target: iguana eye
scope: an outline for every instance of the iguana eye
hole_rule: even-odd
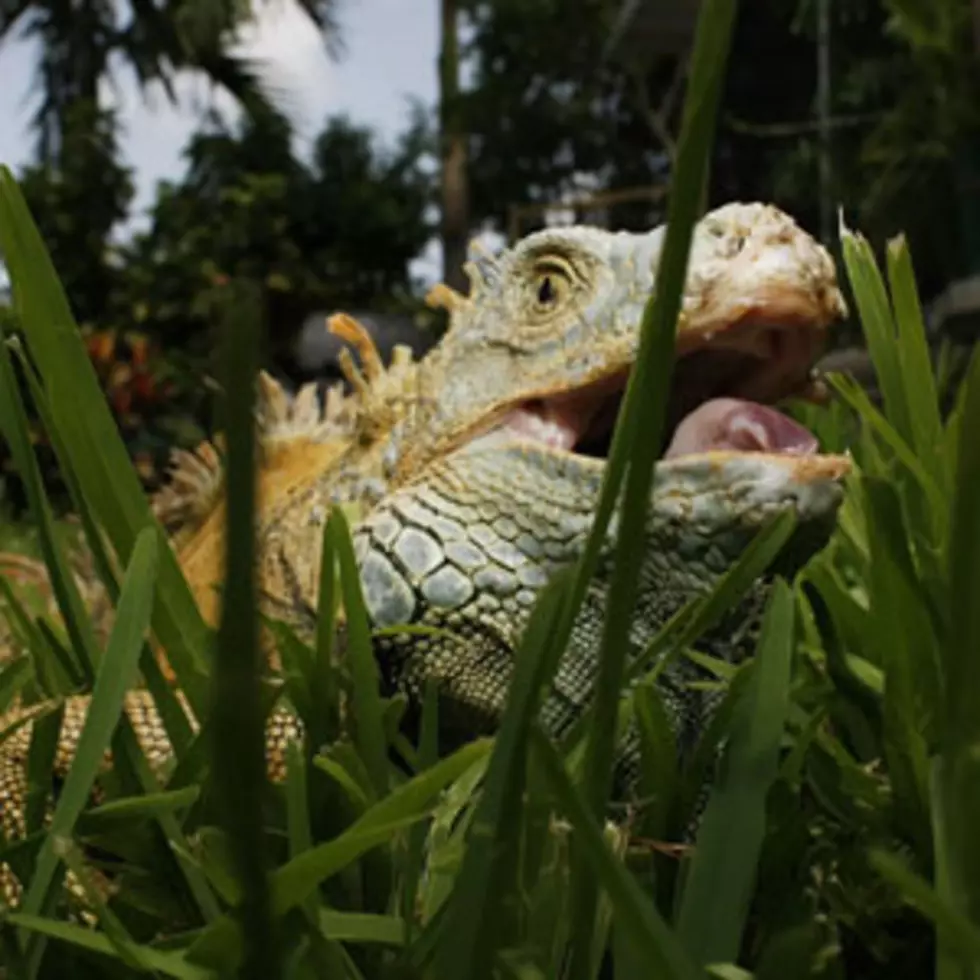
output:
[[[532,283],[535,309],[540,313],[547,314],[557,308],[566,297],[572,285],[572,276],[570,270],[566,269],[563,263],[556,260],[549,260],[537,264],[534,270]]]

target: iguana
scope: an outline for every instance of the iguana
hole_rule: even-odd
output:
[[[435,634],[413,631],[377,640],[375,650],[386,692],[407,693],[410,724],[424,681],[437,679],[443,701],[440,718],[446,745],[493,730],[507,693],[515,645],[543,583],[579,556],[593,517],[618,404],[637,351],[641,316],[655,280],[665,227],[639,234],[570,226],[533,233],[496,257],[479,256],[467,265],[472,289],[467,297],[440,286],[431,298],[450,310],[450,330],[419,363],[399,351],[387,370],[353,321],[340,319],[334,327],[360,348],[363,371],[346,362],[353,392],[332,394],[321,410],[307,389],[292,400],[266,379],[259,415],[262,441],[259,580],[268,613],[309,631],[314,623],[323,524],[331,506],[356,502],[362,513],[353,530],[362,587],[373,627],[410,623],[446,627]],[[670,615],[725,573],[764,521],[783,510],[795,510],[800,524],[783,558],[796,567],[823,545],[835,518],[848,459],[820,453],[813,435],[770,406],[784,397],[805,394],[828,327],[846,312],[829,253],[779,209],[759,204],[728,204],[705,215],[695,227],[679,324],[668,428],[649,506],[648,549],[630,641],[634,654]],[[211,444],[180,458],[173,483],[154,502],[207,619],[216,621],[223,513],[219,451]],[[591,696],[610,559],[605,553],[544,706],[543,720],[556,735],[581,715]],[[0,745],[2,827],[9,840],[22,834],[28,724]],[[765,582],[703,642],[711,652],[735,661],[750,653],[766,588]],[[660,679],[683,747],[694,739],[709,705],[686,689],[691,667],[677,667]],[[149,695],[134,690],[126,706],[149,759],[164,773],[170,747]],[[298,721],[280,712],[269,720],[269,777],[282,776],[282,741],[302,734]],[[69,766],[87,698],[70,698],[55,770]],[[623,745],[618,786],[628,788],[635,752]],[[19,886],[9,873],[5,881],[8,901],[16,900]],[[17,718],[14,711],[0,721],[0,731]]]

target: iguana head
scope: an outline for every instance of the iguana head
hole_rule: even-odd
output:
[[[428,461],[446,462],[458,450],[491,454],[520,446],[571,459],[586,469],[602,467],[631,367],[637,354],[643,310],[655,285],[665,226],[645,234],[615,233],[588,227],[550,229],[532,234],[498,257],[470,263],[471,296],[451,298],[451,329],[421,368],[423,413],[400,459],[396,483],[423,479]],[[770,406],[786,397],[807,392],[812,366],[824,349],[827,328],[847,312],[829,253],[786,214],[771,205],[729,204],[707,214],[694,228],[676,345],[676,359],[662,451],[661,478],[684,480],[686,473],[753,472],[762,483],[838,481],[847,461],[819,456],[815,437]],[[438,398],[426,402],[425,391],[438,391]],[[704,454],[710,454],[711,467],[704,471]]]
[[[641,235],[576,226],[533,233],[499,257],[471,263],[472,295],[452,298],[451,329],[421,370],[422,424],[415,427],[398,469],[402,479],[416,475],[428,459],[440,458],[490,432],[522,442],[597,459],[604,458],[626,382],[637,353],[643,312],[656,280],[665,227]],[[811,367],[824,348],[826,328],[846,312],[829,253],[785,214],[772,206],[731,204],[709,213],[695,226],[677,338],[677,355],[664,451],[667,458],[711,450],[791,450],[800,455],[815,448],[807,435],[764,407],[806,388]],[[425,391],[438,391],[438,398],[425,404]]]
[[[539,232],[472,270],[473,294],[452,299],[452,328],[423,366],[437,395],[401,459],[396,487],[356,529],[356,545],[367,606],[377,627],[412,622],[444,626],[464,637],[458,645],[412,637],[383,660],[395,686],[420,689],[425,677],[439,676],[453,702],[488,720],[503,704],[514,646],[541,586],[556,569],[579,558],[596,509],[616,414],[637,351],[643,310],[654,284],[665,230],[633,235],[578,227]],[[823,543],[841,500],[848,459],[822,454],[811,433],[772,407],[773,402],[804,391],[830,325],[846,312],[829,253],[777,208],[754,204],[726,206],[708,214],[695,228],[679,328],[667,426],[644,530],[649,540],[632,639],[637,649],[683,603],[706,590],[731,566],[761,526],[781,510],[793,510],[801,528],[787,552],[796,565]],[[551,717],[558,728],[574,716],[590,690],[611,556],[607,551],[552,693]],[[759,616],[758,595],[734,613],[718,638],[720,655],[738,657]]]

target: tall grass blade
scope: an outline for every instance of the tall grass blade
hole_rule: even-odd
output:
[[[908,865],[895,855],[879,849],[873,849],[869,855],[869,863],[902,893],[904,899],[934,922],[943,935],[944,939],[955,946],[957,955],[968,962],[974,970],[980,968],[980,929],[958,909],[947,906],[927,882],[909,869]]]
[[[411,826],[423,817],[439,793],[491,750],[491,742],[484,740],[470,743],[425,772],[394,790],[373,806],[337,837],[307,850],[276,870],[271,876],[273,915],[282,916],[303,904],[321,883],[341,871],[368,851],[389,841],[397,833]],[[225,969],[238,963],[241,955],[241,936],[236,920],[226,915],[209,925],[196,940],[189,955],[194,962],[221,964]]]
[[[532,747],[552,790],[579,838],[579,844],[592,872],[601,883],[613,906],[613,918],[617,928],[629,934],[649,974],[665,980],[702,980],[704,976],[630,874],[611,853],[602,833],[583,796],[570,780],[559,755],[545,734],[535,725],[531,735]]]
[[[613,456],[617,465],[628,457],[629,462],[608,605],[604,617],[599,669],[585,760],[583,788],[589,809],[598,817],[602,812],[611,787],[617,703],[621,692],[630,625],[639,582],[638,570],[649,542],[644,534],[654,467],[661,440],[673,366],[676,329],[687,271],[689,250],[702,199],[722,84],[726,68],[737,4],[734,0],[706,0],[699,12],[676,161],[673,168],[665,238],[657,272],[656,289],[644,312],[639,349],[614,439]],[[588,976],[597,894],[588,877],[584,854],[573,855],[572,979],[583,980]],[[601,512],[596,517],[569,617],[578,609],[586,582],[592,575],[587,559],[606,529]],[[615,497],[615,485],[602,491]]]
[[[91,701],[78,742],[74,760],[67,774],[22,905],[25,914],[35,914],[44,907],[59,863],[57,852],[57,839],[70,837],[76,821],[88,802],[90,793],[122,711],[126,693],[136,681],[139,655],[151,615],[157,562],[157,545],[155,531],[147,529],[140,534],[125,576],[116,620],[96,678]]]
[[[74,513],[78,515],[84,534],[84,538],[92,556],[94,566],[104,586],[114,602],[118,600],[119,585],[101,533],[86,499],[72,470],[70,458],[62,442],[57,427],[54,423],[43,387],[34,370],[26,358],[22,346],[18,343],[15,348],[22,371],[27,381],[35,408],[47,434],[59,465],[59,472],[68,490]]]
[[[266,775],[265,714],[259,680],[261,654],[258,636],[255,527],[256,513],[256,440],[254,407],[259,345],[262,329],[258,312],[263,305],[255,287],[239,281],[225,309],[223,332],[225,379],[224,419],[227,444],[226,475],[227,499],[225,545],[225,579],[221,601],[222,610],[212,682],[213,761],[211,771],[218,807],[243,895],[239,908],[245,940],[245,975],[261,980],[270,980],[279,975],[280,963],[270,910],[262,811],[267,792]]]
[[[945,486],[947,479],[940,452],[942,444],[942,424],[937,388],[911,256],[905,236],[900,236],[887,243],[887,270],[898,332],[898,351],[903,380],[903,399],[908,409],[916,453],[938,484]]]
[[[872,403],[867,393],[853,379],[832,375],[827,378],[831,385],[842,398],[868,425],[894,453],[896,457],[920,483],[924,492],[932,503],[934,508],[942,507],[944,499],[941,488],[911,447],[904,440],[898,432]]]
[[[980,840],[976,831],[980,823],[980,712],[977,707],[977,669],[980,646],[980,457],[980,356],[975,356],[965,383],[962,423],[959,438],[948,559],[948,607],[949,637],[942,654],[945,679],[940,770],[944,840],[942,846],[948,861],[950,894],[957,910],[980,927]]]
[[[885,676],[883,713],[886,755],[894,788],[896,805],[908,830],[927,854],[930,847],[928,808],[928,758],[931,744],[935,743],[940,686],[937,640],[929,610],[923,600],[924,588],[915,571],[908,548],[897,491],[886,479],[866,477],[863,488],[866,496],[866,510],[871,519],[871,563],[868,582],[875,625],[874,639]]]
[[[419,885],[425,869],[425,846],[428,827],[424,824],[419,824],[411,829],[408,835],[402,878],[402,915],[406,925],[407,935],[406,942],[410,944],[414,937],[419,894]],[[431,681],[425,688],[421,717],[419,755],[420,771],[429,770],[438,760],[438,690],[435,682]]]
[[[362,593],[348,523],[340,507],[331,511],[327,536],[331,551],[337,556],[340,572],[340,584],[343,595],[348,637],[345,655],[351,675],[353,689],[352,696],[356,739],[359,751],[370,776],[374,791],[379,799],[388,791],[389,772],[382,703],[379,692],[380,678],[372,647],[369,620]]]
[[[437,976],[461,975],[473,980],[492,976],[496,956],[512,923],[504,906],[507,889],[513,884],[516,867],[516,847],[521,818],[521,797],[525,787],[528,731],[539,708],[543,689],[548,680],[550,645],[567,591],[571,572],[558,573],[544,590],[528,622],[519,648],[515,653],[515,668],[506,706],[499,725],[482,792],[466,838],[466,849],[435,953],[434,969]]]
[[[124,564],[128,560],[139,532],[148,525],[155,528],[163,545],[163,532],[155,521],[100,388],[93,367],[80,338],[60,282],[14,178],[6,167],[0,167],[0,246],[10,275],[15,311],[48,396],[51,414],[78,483]],[[199,719],[204,719],[206,704],[204,679],[209,664],[210,636],[170,547],[160,547],[159,602],[155,604],[154,627],[181,682],[182,688]]]
[[[8,913],[7,919],[12,925],[26,931],[72,945],[91,953],[111,958],[118,958],[119,952],[108,938],[88,928],[72,924],[39,917],[25,912]],[[143,948],[140,953],[148,965],[161,975],[179,980],[213,980],[213,975],[210,971],[186,962],[181,953]]]
[[[905,391],[895,328],[889,298],[871,248],[865,237],[841,226],[840,237],[844,261],[857,306],[863,331],[866,338],[882,394],[886,414],[907,446],[915,446],[915,438],[910,415],[910,407],[904,399]]]
[[[325,744],[336,736],[340,726],[339,709],[340,695],[334,665],[338,591],[337,586],[337,556],[333,542],[335,525],[328,520],[325,525],[321,547],[321,560],[315,644],[315,655],[309,687],[313,703],[317,706],[310,733],[312,744]]]
[[[90,681],[99,656],[98,646],[76,584],[54,529],[54,521],[30,439],[25,408],[19,397],[18,386],[6,338],[0,330],[0,426],[10,448],[17,470],[23,481],[33,521],[38,530],[40,546],[54,594],[72,646],[71,657],[81,675]]]
[[[113,605],[118,603],[119,586],[116,574],[103,537],[88,501],[82,492],[72,468],[70,458],[53,421],[44,390],[32,367],[18,344],[21,366],[29,385],[35,406],[47,432],[60,466],[60,472],[66,484],[75,513],[79,518],[95,569]],[[151,692],[172,745],[178,756],[184,752],[192,738],[192,730],[175,691],[163,676],[153,651],[147,643],[141,661],[141,668],[148,688]]]
[[[712,790],[700,827],[678,917],[678,935],[692,957],[703,965],[736,962],[755,884],[757,863],[765,831],[765,800],[778,771],[779,751],[789,704],[789,687],[794,636],[794,595],[784,580],[777,579],[767,608],[750,681],[734,712],[730,735],[720,773]]]

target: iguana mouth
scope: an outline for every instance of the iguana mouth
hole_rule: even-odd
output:
[[[819,454],[819,440],[808,430],[771,406],[776,402],[795,395],[805,395],[811,386],[811,369],[823,346],[823,330],[796,324],[779,326],[745,323],[708,335],[682,337],[679,343],[668,406],[661,458],[674,458],[713,451],[750,452],[803,456]],[[608,457],[613,430],[625,390],[629,372],[624,369],[577,390],[529,400],[510,412],[501,423],[501,428],[523,439],[541,443],[557,450],[598,458]]]

